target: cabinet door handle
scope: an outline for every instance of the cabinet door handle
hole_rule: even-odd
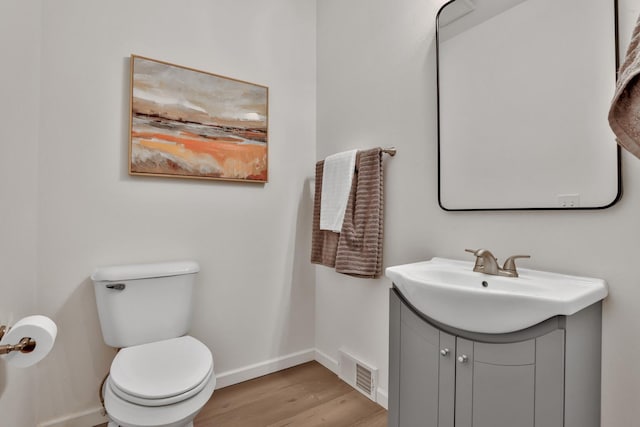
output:
[[[440,350],[440,354],[444,357],[448,356],[450,352],[450,350],[449,348],[445,348]]]
[[[468,361],[468,356],[463,354],[464,355],[460,355],[457,359],[459,363],[467,363]]]

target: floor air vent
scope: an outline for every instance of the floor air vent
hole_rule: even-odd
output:
[[[357,363],[356,364],[356,387],[368,395],[372,395],[373,391],[372,375],[370,370]]]
[[[340,378],[372,400],[376,402],[377,374],[377,369],[370,366],[357,359],[344,351],[340,350],[339,353],[340,358],[339,363],[340,364],[339,373]]]

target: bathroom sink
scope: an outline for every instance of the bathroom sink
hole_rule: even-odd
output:
[[[475,263],[441,258],[434,258],[428,261],[388,267],[386,273],[406,300],[425,315],[440,323],[468,331],[484,333],[505,333],[521,330],[557,315],[571,315],[606,297],[608,293],[606,282],[600,279],[573,276],[518,268],[519,277],[513,278],[489,275],[472,271]]]

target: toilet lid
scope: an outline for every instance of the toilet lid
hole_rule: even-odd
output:
[[[205,378],[205,380],[195,387],[185,393],[166,398],[152,399],[143,398],[131,395],[118,388],[109,377],[106,383],[106,387],[117,396],[129,403],[145,406],[157,407],[158,406],[165,406],[184,401],[190,399],[201,392],[207,386],[211,379],[215,382],[215,376],[213,376],[213,370],[211,369]]]
[[[161,399],[183,394],[201,384],[211,374],[213,367],[213,360],[210,350],[201,342],[190,336],[176,338],[125,348],[119,351],[111,365],[110,374],[110,379],[117,388],[130,395],[146,399]]]

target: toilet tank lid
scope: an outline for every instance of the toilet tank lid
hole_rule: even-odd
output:
[[[132,280],[138,279],[162,277],[191,274],[197,273],[200,269],[198,263],[194,261],[177,261],[173,262],[168,262],[143,264],[121,265],[96,268],[91,277],[94,282]]]

